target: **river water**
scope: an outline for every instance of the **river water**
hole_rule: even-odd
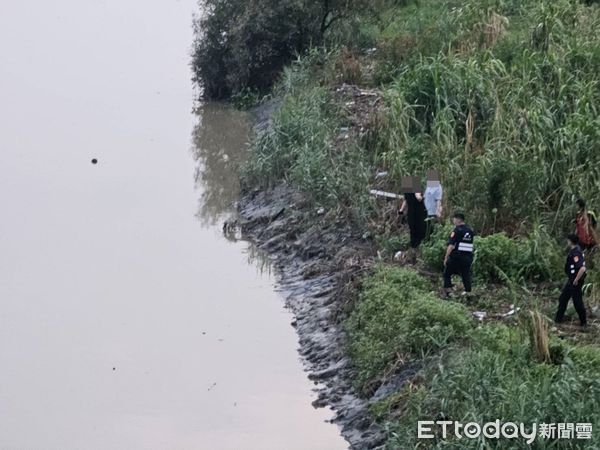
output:
[[[3,212],[0,222],[0,449],[7,450],[196,450],[333,450],[347,448],[334,425],[325,422],[332,413],[310,407],[314,396],[296,352],[297,338],[270,274],[244,243],[225,241],[219,226],[236,196],[235,165],[246,156],[247,119],[219,105],[205,105],[198,116],[192,115],[193,97],[189,67],[192,12],[198,8],[193,0],[146,1],[138,0],[37,0],[29,2],[2,2],[0,8],[0,203]]]

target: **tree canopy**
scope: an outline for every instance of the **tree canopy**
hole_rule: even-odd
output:
[[[318,45],[332,24],[348,15],[359,0],[199,0],[202,12],[195,22],[196,38],[192,63],[196,81],[202,88],[204,98],[213,99],[227,98],[246,89],[263,92],[270,88],[284,66],[311,45]]]

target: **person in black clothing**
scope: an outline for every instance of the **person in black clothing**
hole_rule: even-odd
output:
[[[446,298],[450,297],[450,291],[452,287],[451,277],[456,274],[460,274],[462,279],[465,293],[470,293],[472,288],[471,279],[471,268],[473,260],[473,251],[474,233],[472,229],[465,224],[465,218],[463,214],[459,213],[455,213],[452,220],[455,227],[450,236],[444,260],[444,289]]]
[[[427,211],[424,203],[424,199],[419,185],[419,181],[417,177],[403,177],[402,182],[402,187],[404,195],[404,199],[400,211],[401,214],[405,214],[406,220],[409,227],[410,237],[410,247],[415,250],[424,239],[426,235],[426,225]]]
[[[555,322],[559,323],[563,321],[565,312],[569,301],[572,297],[574,306],[579,317],[580,323],[582,327],[586,327],[587,323],[586,310],[583,301],[583,297],[582,288],[585,280],[586,272],[585,259],[579,244],[579,240],[578,236],[574,234],[570,234],[567,239],[569,250],[565,265],[565,272],[568,278],[559,298],[559,305],[556,313]]]

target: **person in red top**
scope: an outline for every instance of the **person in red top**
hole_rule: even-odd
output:
[[[590,250],[598,244],[598,238],[593,221],[593,217],[587,209],[585,201],[581,198],[577,200],[578,212],[574,221],[576,225],[576,234],[579,240],[580,247],[584,250]]]

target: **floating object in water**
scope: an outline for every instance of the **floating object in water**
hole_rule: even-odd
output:
[[[94,157],[91,161],[92,164],[97,164],[98,160],[95,158]]]

